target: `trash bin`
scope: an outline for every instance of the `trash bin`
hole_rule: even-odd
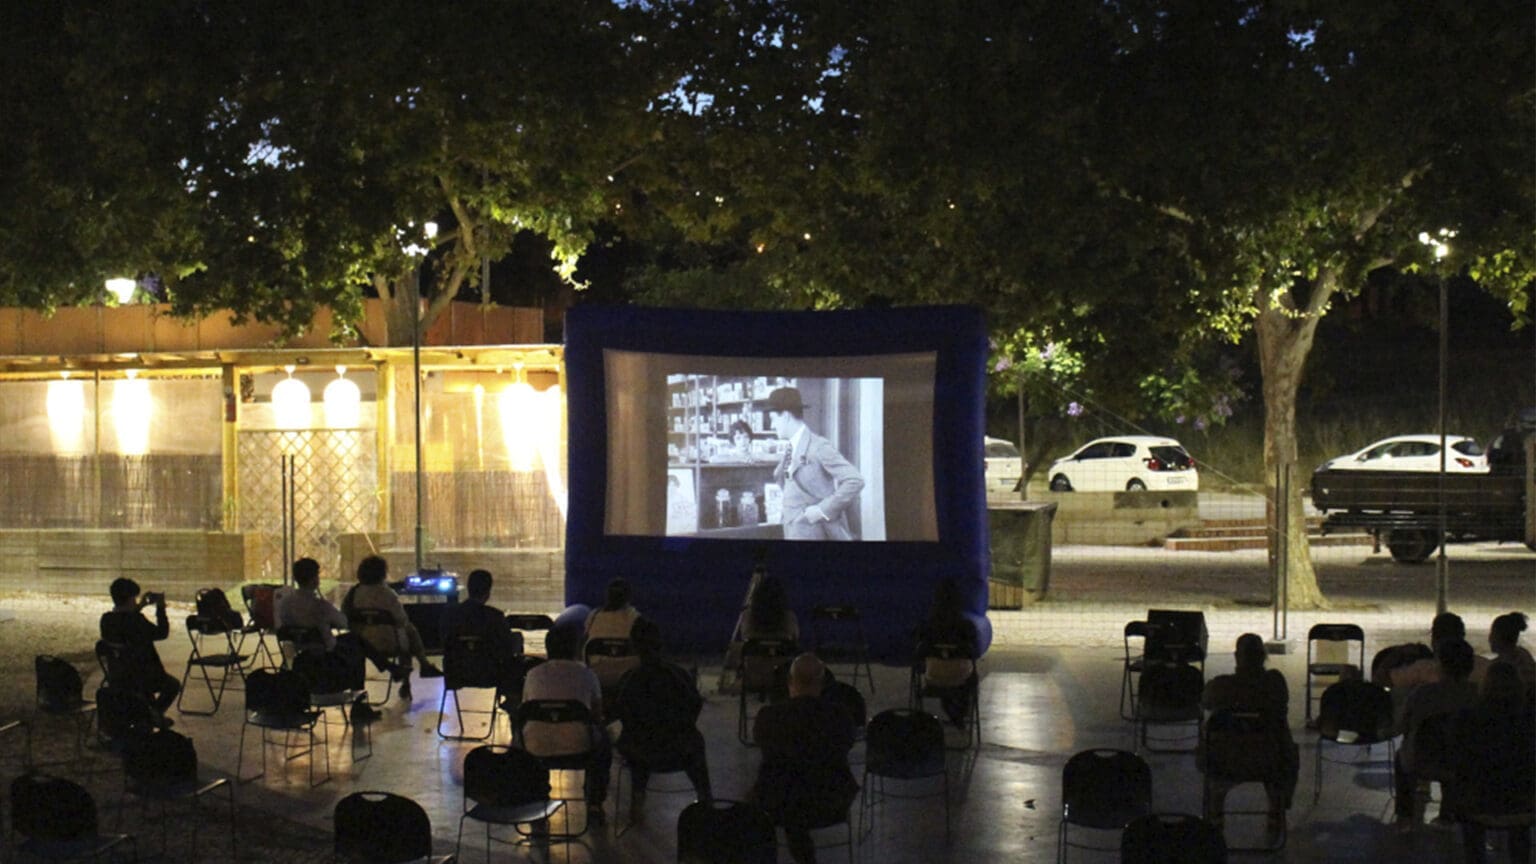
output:
[[[988,504],[991,566],[989,600],[990,608],[1017,609],[1023,606],[1026,593],[1037,599],[1043,598],[1048,590],[1052,549],[1052,521],[1057,508],[1057,502],[1020,501]]]

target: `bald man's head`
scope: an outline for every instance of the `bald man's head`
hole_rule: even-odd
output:
[[[826,672],[825,666],[815,654],[807,652],[796,657],[791,666],[788,685],[791,698],[806,695],[814,696],[820,694]]]

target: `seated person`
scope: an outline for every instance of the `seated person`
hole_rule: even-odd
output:
[[[467,597],[464,602],[447,607],[441,619],[441,636],[445,651],[454,639],[465,636],[474,637],[484,641],[496,663],[498,672],[498,697],[521,690],[522,668],[519,662],[521,650],[507,627],[504,612],[488,603],[494,584],[493,574],[483,569],[475,569],[467,577]]]
[[[692,677],[686,670],[661,658],[662,640],[659,626],[649,619],[639,618],[633,627],[630,638],[640,656],[640,666],[625,673],[617,688],[615,701],[610,707],[610,717],[622,721],[622,731],[616,745],[630,766],[633,775],[632,820],[638,821],[643,811],[648,780],[652,771],[684,770],[693,785],[698,799],[706,802],[712,800],[704,739],[695,723],[704,703]]]
[[[1404,744],[1397,750],[1394,766],[1396,821],[1408,829],[1422,822],[1428,788],[1424,775],[1433,769],[1449,769],[1449,755],[1445,752],[1447,741],[1427,738],[1426,724],[1433,719],[1441,735],[1449,734],[1449,717],[1476,704],[1478,689],[1469,680],[1475,655],[1470,645],[1463,639],[1444,639],[1436,644],[1436,658],[1439,664],[1438,680],[1416,686],[1408,698],[1403,717]]]
[[[578,657],[582,636],[573,628],[557,627],[548,631],[546,638],[548,660],[528,670],[523,686],[523,703],[536,700],[564,700],[580,702],[589,709],[593,721],[584,729],[573,729],[570,724],[550,725],[530,721],[523,727],[522,746],[534,756],[559,756],[585,752],[590,754],[585,766],[584,795],[591,818],[600,822],[606,817],[603,810],[609,781],[612,747],[604,724],[601,688],[595,675]]]
[[[1536,759],[1531,755],[1532,742],[1536,740],[1536,717],[1530,712],[1517,666],[1497,660],[1489,667],[1477,704],[1459,713],[1452,725],[1451,760],[1455,768],[1455,780],[1444,792],[1448,805],[1456,812],[1475,817],[1507,817],[1536,812]],[[1510,820],[1507,828],[1509,859],[1514,862],[1529,862],[1531,823],[1519,818]],[[1485,827],[1469,819],[1461,822],[1465,860],[1479,864],[1485,860]]]
[[[114,675],[126,677],[127,681],[109,681],[113,686],[121,685],[144,695],[161,716],[176,702],[180,689],[179,681],[166,672],[154,643],[169,637],[169,626],[163,593],[150,594],[140,598],[140,586],[132,579],[121,577],[111,583],[109,590],[114,606],[112,610],[103,614],[99,620],[100,639],[123,647],[128,670],[112,670]],[[155,623],[148,621],[140,611],[152,602],[155,608]]]
[[[920,652],[926,645],[947,644],[958,645],[974,658],[978,639],[975,623],[964,615],[958,583],[953,577],[947,577],[938,582],[930,615],[916,631]],[[979,684],[974,659],[947,659],[937,658],[929,660],[919,657],[914,661],[923,665],[920,670],[929,685],[945,688],[956,688],[940,697],[942,707],[950,721],[957,727],[963,726],[969,713],[973,689]]]
[[[365,653],[361,639],[354,633],[333,634],[333,630],[347,628],[347,617],[319,593],[320,567],[317,561],[306,557],[295,561],[292,567],[294,583],[291,589],[284,592],[275,605],[274,619],[279,630],[289,631],[296,637],[295,648],[300,656],[293,659],[293,668],[303,676],[313,692],[326,693],[363,688]],[[359,694],[359,701],[366,705],[366,696]],[[365,715],[369,711],[358,709]]]
[[[631,590],[629,581],[621,577],[616,577],[607,584],[604,604],[588,614],[585,624],[585,635],[587,639],[598,638],[629,639],[634,622],[640,618],[640,614],[631,603]]]
[[[1206,684],[1202,696],[1202,707],[1209,711],[1226,711],[1257,714],[1261,718],[1271,750],[1266,755],[1277,774],[1263,783],[1268,801],[1268,832],[1277,836],[1284,826],[1284,811],[1290,807],[1299,772],[1299,749],[1292,736],[1288,721],[1288,687],[1282,672],[1265,668],[1267,654],[1262,637],[1248,632],[1237,639],[1234,652],[1236,667],[1233,674],[1216,676]],[[1209,778],[1211,789],[1205,818],[1219,827],[1222,823],[1225,797],[1235,784],[1215,775]]]
[[[789,701],[764,706],[754,722],[754,737],[762,750],[762,761],[756,782],[749,796],[785,831],[791,856],[799,864],[815,864],[815,849],[809,829],[844,821],[859,788],[848,766],[848,754],[855,741],[855,729],[845,709],[820,697],[827,669],[814,654],[802,653],[792,663],[789,676]]]
[[[1373,680],[1391,689],[1400,729],[1407,729],[1401,722],[1410,693],[1418,686],[1443,680],[1442,667],[1438,657],[1438,645],[1447,640],[1466,640],[1466,630],[1464,621],[1460,616],[1449,612],[1442,612],[1432,620],[1430,648],[1434,656],[1426,657],[1407,664],[1386,670],[1379,677],[1373,672]],[[1473,665],[1468,678],[1474,686],[1480,684],[1488,666],[1488,659],[1474,655]]]
[[[409,620],[397,595],[386,583],[388,572],[387,562],[379,556],[368,556],[359,563],[357,570],[358,583],[350,589],[343,601],[342,608],[352,630],[359,631],[356,611],[369,609],[384,611],[394,624],[394,645],[379,644],[366,634],[361,634],[370,658],[380,670],[389,670],[400,682],[400,697],[408,701],[411,697],[410,676],[412,656],[420,663],[422,678],[441,677],[442,673],[427,657],[424,644],[418,631]]]
[[[1497,617],[1492,621],[1488,638],[1490,649],[1495,655],[1491,663],[1504,662],[1509,664],[1515,669],[1528,697],[1536,687],[1536,660],[1528,650],[1519,644],[1520,633],[1527,629],[1527,616],[1520,612],[1511,612]]]
[[[739,638],[742,642],[754,639],[772,639],[798,642],[799,633],[797,619],[794,612],[788,608],[787,593],[783,581],[771,575],[763,575],[740,616],[736,627]]]

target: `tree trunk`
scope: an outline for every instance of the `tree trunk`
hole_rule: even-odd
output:
[[[414,274],[410,273],[392,280],[382,277],[375,277],[375,288],[385,306],[388,345],[395,347],[410,346],[413,342],[419,305],[416,278]]]
[[[1265,413],[1264,448],[1269,524],[1275,526],[1277,497],[1276,474],[1279,466],[1294,466],[1297,458],[1296,409],[1297,393],[1319,318],[1266,304],[1256,320],[1255,329],[1258,341]],[[1292,481],[1288,490],[1287,522],[1284,526],[1288,553],[1281,565],[1287,576],[1288,603],[1291,608],[1326,608],[1328,604],[1318,585],[1310,554],[1305,511],[1302,498],[1304,473],[1291,470]],[[1271,553],[1275,554],[1278,537],[1276,532],[1270,535]]]

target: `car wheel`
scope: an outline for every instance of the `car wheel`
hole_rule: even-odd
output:
[[[1068,478],[1063,475],[1058,474],[1050,480],[1050,490],[1054,492],[1069,492],[1074,490]]]
[[[1142,480],[1133,478],[1126,484],[1126,490],[1134,492],[1145,491],[1147,488],[1145,484]]]
[[[1386,539],[1386,544],[1394,560],[1400,563],[1416,564],[1426,561],[1437,548],[1434,532],[1429,530],[1402,529],[1389,532]]]

